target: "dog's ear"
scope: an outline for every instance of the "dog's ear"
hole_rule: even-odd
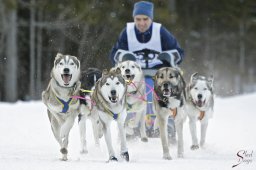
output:
[[[158,72],[154,73],[156,74],[152,76],[153,81],[156,81],[159,73],[159,70],[156,71]]]
[[[156,79],[156,75],[154,75],[151,77],[154,82]]]
[[[134,62],[135,66],[136,67],[141,71],[142,71],[141,67],[138,63]]]
[[[190,80],[190,82],[193,82],[198,79],[198,73],[196,72],[192,74]]]
[[[117,75],[118,74],[121,74],[121,70],[118,66],[115,71]]]
[[[55,68],[57,64],[63,55],[64,54],[58,53],[57,54],[54,60],[54,66]]]
[[[178,74],[180,78],[180,86],[184,95],[186,101],[187,98],[186,91],[186,83],[183,76],[182,77],[182,72],[179,70],[177,70]]]
[[[102,73],[102,76],[104,76],[108,74],[108,70],[106,69],[104,69]]]
[[[50,75],[51,78],[53,78],[53,70],[52,68]]]
[[[72,56],[74,59],[74,61],[78,67],[79,69],[80,67],[80,61],[76,56]]]
[[[56,60],[64,55],[58,52],[55,58],[55,60]]]
[[[214,78],[212,74],[207,80],[208,85],[212,88],[213,88],[213,84]]]

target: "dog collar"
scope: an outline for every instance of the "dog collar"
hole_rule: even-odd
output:
[[[117,120],[119,116],[119,113],[115,113],[108,109],[107,106],[105,106],[104,102],[99,102],[102,103],[103,108],[104,112],[108,113],[111,117],[113,117],[114,120]],[[101,100],[100,99],[100,101],[101,101]]]
[[[119,113],[115,113],[106,108],[104,108],[105,112],[109,113],[113,118],[115,120],[117,120],[119,116]]]

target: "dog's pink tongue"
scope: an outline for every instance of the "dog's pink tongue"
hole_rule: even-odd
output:
[[[63,75],[63,80],[65,84],[68,84],[70,80],[71,76],[67,74],[65,75]]]
[[[203,101],[199,100],[198,102],[197,100],[197,105],[200,107],[202,107],[203,103]]]

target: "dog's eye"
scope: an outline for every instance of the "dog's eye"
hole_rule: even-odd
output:
[[[105,84],[108,86],[111,84],[107,83]]]
[[[172,75],[169,76],[171,79],[175,77]]]
[[[132,66],[132,68],[135,68],[135,66]]]
[[[63,65],[64,65],[62,62],[58,64],[62,66]]]
[[[206,88],[202,89],[205,91],[208,89]]]
[[[73,66],[75,64],[73,62],[69,64]]]
[[[122,66],[123,70],[125,67],[126,66]]]
[[[162,73],[159,77],[159,78],[163,79],[164,77]]]
[[[193,89],[198,90],[198,88],[196,87]]]
[[[121,82],[117,82],[116,85],[119,85],[120,83]]]

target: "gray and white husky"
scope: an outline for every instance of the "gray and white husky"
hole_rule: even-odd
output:
[[[80,86],[81,84],[79,80],[80,72],[80,62],[75,56],[65,55],[58,53],[55,58],[54,65],[51,72],[51,79],[48,86],[46,90],[42,92],[42,102],[46,105],[49,119],[51,126],[52,131],[56,139],[60,146],[60,151],[62,154],[62,160],[67,160],[67,156],[68,150],[67,151],[69,133],[74,123],[75,118],[76,118],[80,111],[79,112],[80,103],[78,99],[73,99],[72,96],[79,95]]]
[[[144,75],[142,70],[140,66],[134,61],[129,60],[118,63],[117,67],[121,69],[121,73],[126,81],[128,85],[127,90],[127,108],[128,108],[127,112],[131,113],[132,112],[136,113],[133,121],[127,121],[126,123],[127,128],[129,128],[129,133],[127,134],[134,135],[134,130],[139,127],[140,131],[141,141],[145,142],[149,141],[146,135],[145,120],[147,104],[144,98],[146,93],[146,86],[144,80]]]
[[[112,143],[111,132],[111,123],[114,119],[117,123],[120,137],[121,141],[121,156],[127,161],[129,161],[129,155],[127,147],[126,138],[125,127],[124,125],[127,114],[126,107],[126,97],[127,85],[121,74],[121,70],[118,68],[110,71],[104,70],[101,78],[97,82],[93,93],[92,100],[96,103],[96,107],[93,107],[92,114],[99,114],[99,117],[103,126],[103,132],[107,146],[109,154],[109,161],[118,161],[114,151]]]
[[[187,92],[188,96],[186,104],[186,109],[189,119],[189,124],[192,140],[192,144],[191,149],[194,150],[199,148],[199,146],[197,136],[197,130],[196,125],[197,121],[200,121],[201,127],[201,135],[200,146],[202,146],[203,147],[205,143],[206,133],[208,125],[208,120],[211,116],[212,118],[214,104],[213,83],[213,76],[208,77],[202,76],[197,73],[195,73],[191,75],[190,81],[187,87]]]
[[[156,94],[153,100],[153,110],[156,115],[156,119],[155,124],[158,124],[160,132],[160,136],[163,150],[163,158],[168,160],[172,159],[169,152],[168,141],[167,129],[168,117],[171,116],[173,117],[178,138],[178,157],[183,157],[183,124],[186,118],[186,114],[184,109],[185,99],[186,97],[185,92],[185,88],[186,84],[179,70],[171,67],[163,67],[158,70],[154,77],[154,89]]]

